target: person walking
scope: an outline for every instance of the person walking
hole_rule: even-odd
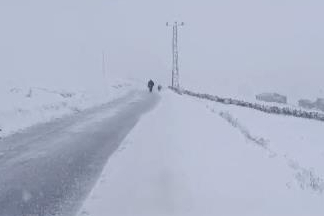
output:
[[[149,80],[148,85],[149,91],[152,92],[153,91],[154,83],[152,80]]]

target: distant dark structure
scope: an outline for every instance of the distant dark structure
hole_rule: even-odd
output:
[[[158,85],[158,91],[161,91],[162,90],[162,86],[160,85]]]
[[[317,100],[313,102],[310,100],[306,99],[302,99],[298,101],[298,105],[303,108],[308,109],[314,109],[314,108],[319,110],[324,111],[324,98],[317,98]]]
[[[264,93],[256,95],[256,99],[260,101],[270,102],[286,104],[287,102],[287,97],[279,94],[277,93]]]
[[[304,99],[302,99],[298,101],[298,106],[299,106],[305,109],[311,109],[315,108],[315,106],[314,102],[310,101],[312,100]]]
[[[318,109],[322,111],[324,111],[324,98],[317,98],[316,102],[315,103],[315,107]]]

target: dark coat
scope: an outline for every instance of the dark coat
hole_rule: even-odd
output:
[[[151,88],[154,86],[154,83],[151,79],[148,83],[148,87]]]

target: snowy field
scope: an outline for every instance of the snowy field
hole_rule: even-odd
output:
[[[323,176],[324,148],[322,141],[324,123],[291,117],[271,115],[244,108],[214,103],[185,96],[176,95],[170,91],[165,91],[157,108],[145,116],[126,138],[120,148],[109,160],[96,185],[81,209],[78,216],[104,216],[108,215],[121,216],[208,216],[213,215],[236,216],[303,216],[307,215],[318,216],[323,215],[324,189]]]
[[[0,96],[2,102],[0,108],[0,133],[0,137],[4,137],[31,126],[40,123],[48,122],[57,118],[79,112],[86,109],[106,103],[115,99],[121,97],[127,93],[132,89],[139,86],[141,84],[135,81],[117,80],[101,91],[70,91],[44,88],[42,87],[18,88],[14,87],[1,87]]]
[[[103,165],[107,165],[80,212],[80,216],[163,216],[237,216],[324,216],[324,167],[323,122],[269,114],[250,109],[211,102],[173,93],[165,89],[157,107],[147,114],[145,109],[150,102],[146,86],[149,79],[165,87],[170,85],[172,69],[179,69],[180,86],[189,90],[266,105],[317,112],[324,116],[324,111],[300,109],[297,104],[300,99],[316,100],[324,97],[323,79],[324,33],[322,26],[324,18],[324,1],[283,0],[259,1],[253,0],[201,1],[173,0],[156,1],[142,0],[93,0],[89,1],[0,0],[0,191],[0,216],[7,204],[12,205],[10,209],[17,210],[21,207],[47,209],[42,203],[54,203],[49,199],[39,198],[40,202],[20,203],[21,194],[13,192],[26,187],[26,180],[32,191],[42,191],[42,181],[48,185],[45,190],[50,198],[61,188],[60,195],[65,195],[66,189],[79,173],[83,179],[90,175],[95,183],[98,176],[79,171],[92,163],[100,175]],[[255,95],[269,92],[285,95],[289,101],[284,105],[257,101]],[[123,140],[123,145],[106,161],[112,151],[102,151],[103,148],[119,145]],[[169,24],[185,22],[179,29],[165,26]],[[71,132],[65,123],[78,124]],[[12,195],[18,204],[9,199],[7,194]],[[101,119],[108,123],[95,126]],[[68,178],[63,183],[59,173]],[[97,155],[103,155],[98,166]],[[100,110],[107,114],[101,117]],[[41,137],[34,142],[33,137]],[[96,135],[88,134],[95,131]]]

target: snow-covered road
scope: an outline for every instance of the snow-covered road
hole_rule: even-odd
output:
[[[159,100],[158,94],[152,94],[142,91],[133,91],[125,96],[105,105],[87,110],[78,114],[57,120],[53,122],[34,126],[22,132],[0,140],[0,216],[41,215],[72,215],[79,207],[82,201],[92,187],[109,157],[117,148],[124,138],[137,122],[142,114],[153,108]]]
[[[79,216],[214,216],[322,216],[324,211],[324,170],[322,165],[324,161],[323,132],[323,122],[267,114],[254,110],[205,101],[164,91],[160,103],[153,111],[144,116],[141,120],[127,136],[104,168],[101,176],[80,211]]]

